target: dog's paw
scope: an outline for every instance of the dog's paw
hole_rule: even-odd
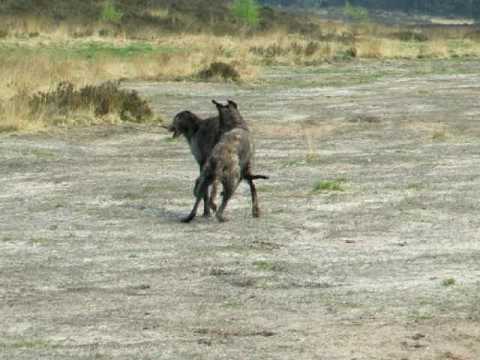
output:
[[[195,216],[190,215],[186,217],[185,217],[180,220],[183,223],[189,223],[193,220]]]

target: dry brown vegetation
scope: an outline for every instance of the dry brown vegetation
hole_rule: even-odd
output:
[[[476,57],[480,55],[479,31],[473,26],[434,26],[422,28],[398,27],[388,27],[374,23],[350,24],[339,21],[308,18],[309,33],[301,29],[297,32],[288,31],[288,26],[273,28],[253,34],[220,35],[210,32],[174,34],[167,32],[159,32],[153,27],[146,25],[135,30],[96,22],[89,24],[70,22],[57,23],[41,17],[25,16],[20,18],[1,18],[9,26],[0,28],[0,130],[33,129],[42,128],[52,122],[45,119],[46,113],[37,113],[33,123],[31,113],[19,99],[25,99],[40,91],[46,92],[55,90],[60,82],[68,82],[78,87],[121,79],[167,80],[202,79],[228,81],[254,81],[262,67],[273,65],[298,66],[314,66],[325,62],[348,61],[355,59],[420,59],[437,58]],[[159,9],[150,16],[165,17],[165,13]]]

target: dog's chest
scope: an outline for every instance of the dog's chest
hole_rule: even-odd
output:
[[[202,150],[201,145],[198,140],[194,136],[191,141],[189,143],[190,149],[196,160],[200,163],[202,160]]]

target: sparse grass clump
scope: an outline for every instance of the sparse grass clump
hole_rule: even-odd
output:
[[[329,192],[334,191],[338,192],[342,192],[345,191],[343,184],[347,181],[346,180],[342,178],[343,179],[329,180],[322,180],[318,181],[314,184],[312,192],[314,193]]]
[[[448,140],[447,139],[447,135],[446,131],[442,130],[438,130],[440,131],[435,131],[432,135],[432,140],[440,142]]]
[[[277,262],[275,262],[267,260],[258,260],[253,263],[253,264],[258,271],[270,271],[268,272],[275,271],[280,271],[285,270],[285,264]]]
[[[273,271],[274,268],[274,264],[272,262],[265,260],[258,260],[260,261],[256,261],[252,264],[259,270],[264,271]]]
[[[393,38],[398,39],[402,41],[408,41],[425,42],[429,40],[428,36],[425,34],[417,31],[407,30],[403,30],[393,34],[392,35]]]
[[[456,284],[456,280],[453,278],[447,278],[442,281],[442,285],[446,287],[452,286]]]

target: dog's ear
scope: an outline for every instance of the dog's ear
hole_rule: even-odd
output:
[[[232,100],[228,100],[228,104],[232,106],[236,109],[238,110],[238,106],[237,103]]]
[[[218,108],[223,106],[223,105],[216,101],[217,100],[212,99],[212,103]]]

